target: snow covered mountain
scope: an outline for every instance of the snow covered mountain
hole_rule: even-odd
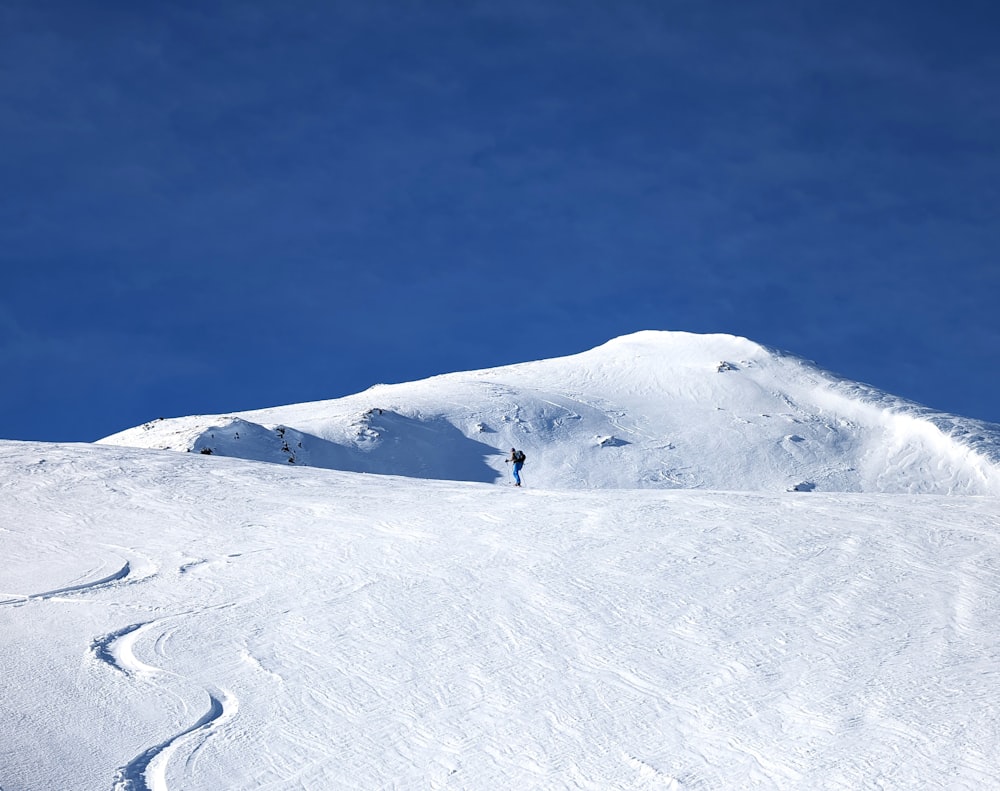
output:
[[[0,791],[412,790],[841,791],[999,788],[1000,686],[1000,499],[997,495],[998,427],[933,412],[736,337],[640,332],[576,356],[375,388],[348,398],[227,415],[158,420],[91,445],[0,441]],[[506,472],[501,457],[513,444],[528,451],[526,490],[493,485]]]
[[[550,488],[673,488],[757,491],[806,490],[864,492],[1000,494],[1000,426],[940,413],[824,371],[806,361],[734,336],[648,331],[622,337],[578,355],[477,371],[447,374],[416,382],[378,386],[345,398],[220,415],[159,419],[103,439],[100,443],[183,451],[349,471],[476,482],[498,482],[506,474],[503,458],[512,446],[527,451],[526,479],[530,486]]]

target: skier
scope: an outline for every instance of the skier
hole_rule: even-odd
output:
[[[513,462],[512,471],[515,482],[515,486],[520,487],[521,485],[520,471],[524,464],[526,457],[522,451],[511,448],[511,455],[507,460],[506,458],[504,463]]]

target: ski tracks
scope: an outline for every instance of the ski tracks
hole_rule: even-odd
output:
[[[235,698],[225,691],[211,688],[206,690],[209,701],[208,709],[191,725],[143,751],[117,771],[112,782],[112,791],[167,791],[166,766],[171,756],[186,743],[194,745],[189,757],[190,763],[206,739],[236,713],[238,706]],[[24,606],[32,603],[80,600],[82,596],[121,586],[139,583],[154,577],[160,570],[150,558],[122,547],[112,546],[118,556],[117,562],[102,560],[84,572],[70,584],[32,593],[0,593],[0,606]],[[158,619],[129,624],[92,640],[89,647],[89,654],[101,664],[131,679],[140,678],[149,679],[167,672],[142,661],[136,656],[135,645],[141,637],[169,619]],[[164,639],[162,634],[157,640],[158,645]],[[113,570],[104,574],[109,565]]]
[[[139,675],[152,675],[156,673],[157,669],[138,660],[134,654],[133,647],[141,632],[149,627],[152,623],[136,623],[121,628],[104,636],[95,639],[91,644],[91,653],[97,660],[128,676]]]
[[[121,558],[114,571],[99,577],[45,591],[27,594],[10,593],[2,594],[5,598],[0,599],[0,606],[22,604],[33,601],[57,599],[61,597],[98,591],[119,584],[130,584],[143,581],[156,573],[157,569],[148,558],[134,555],[131,559]]]
[[[209,700],[209,708],[194,724],[144,751],[118,770],[113,780],[112,791],[167,791],[166,769],[172,755],[187,743],[193,744],[187,760],[189,766],[193,763],[198,752],[208,738],[236,714],[238,707],[236,698],[221,690],[210,688],[206,690]]]
[[[208,708],[194,723],[145,750],[116,771],[112,784],[112,791],[167,791],[166,770],[170,757],[185,745],[192,745],[187,761],[191,765],[205,741],[237,713],[238,700],[226,691],[209,686],[205,691],[209,701]],[[156,654],[164,655],[163,645],[174,629],[164,629],[165,622],[203,611],[197,610],[126,625],[92,640],[88,652],[100,664],[131,679],[151,679],[172,673],[138,659],[135,649],[137,642],[146,635],[160,628],[154,644]],[[116,545],[112,548],[121,556],[111,572],[94,576],[109,565],[105,561],[81,575],[82,581],[35,593],[0,593],[0,606],[22,606],[31,602],[74,600],[85,594],[98,592],[118,586],[140,583],[153,577],[160,571],[152,559]],[[230,605],[220,605],[206,609],[220,609]]]
[[[32,594],[5,594],[7,598],[0,600],[0,605],[6,605],[22,603],[34,600],[42,600],[54,598],[61,595],[85,591],[91,591],[121,580],[129,576],[131,569],[131,564],[127,561],[118,570],[102,578],[78,584]]]
[[[112,785],[112,791],[168,791],[166,768],[172,756],[185,745],[191,745],[186,764],[192,766],[198,752],[210,737],[235,716],[239,706],[236,697],[224,690],[209,685],[205,690],[209,703],[208,709],[194,723],[146,749],[116,771]],[[132,624],[95,639],[91,645],[91,653],[100,662],[131,679],[153,679],[160,676],[171,676],[175,674],[140,660],[135,654],[135,644],[144,636],[158,631],[154,644],[154,653],[165,656],[164,646],[175,629],[164,627],[165,622],[181,618],[194,612],[184,612],[164,618]],[[221,605],[210,609],[220,609],[229,605]]]

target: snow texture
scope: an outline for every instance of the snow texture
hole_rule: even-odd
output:
[[[1000,637],[1000,502],[995,495],[995,427],[930,412],[731,337],[641,334],[577,357],[379,388],[348,399],[214,418],[161,421],[124,433],[194,453],[118,445],[0,442],[0,658],[5,676],[0,723],[0,788],[165,791],[336,789],[1000,789]],[[512,488],[502,460],[512,444],[528,451],[528,489]],[[684,458],[694,490],[680,476],[649,478],[657,450]],[[439,460],[431,451],[442,436],[460,460]],[[738,475],[770,470],[766,486]],[[246,439],[249,458],[225,458]],[[858,472],[841,471],[838,449]]]

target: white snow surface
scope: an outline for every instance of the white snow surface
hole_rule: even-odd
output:
[[[806,361],[735,336],[647,331],[623,337],[579,355],[470,372],[447,374],[416,382],[375,386],[362,393],[332,400],[219,415],[155,420],[104,439],[102,443],[196,452],[305,466],[436,479],[495,482],[505,478],[504,458],[515,445],[528,454],[525,475],[534,485],[560,489],[647,488],[778,491],[797,487],[816,491],[1000,494],[1000,426],[940,413],[824,371]]]
[[[932,412],[733,337],[642,333],[575,357],[377,388],[347,399],[213,418],[159,421],[96,445],[0,441],[0,790],[154,791],[412,789],[741,789],[998,789],[1000,779],[1000,499],[995,494],[995,426]],[[526,489],[511,487],[500,455],[511,443],[527,449]],[[180,450],[213,440],[213,456],[155,450],[168,439]],[[431,451],[443,437],[459,459],[442,461]],[[224,458],[238,442],[246,457]]]

